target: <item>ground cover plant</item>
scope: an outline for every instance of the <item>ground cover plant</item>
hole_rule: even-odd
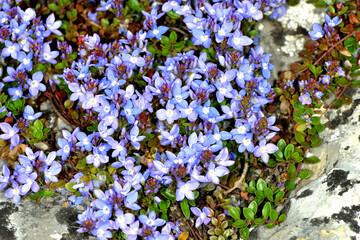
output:
[[[99,239],[247,239],[251,228],[264,224],[270,229],[286,221],[286,216],[276,210],[276,206],[283,203],[299,178],[304,179],[311,175],[311,169],[301,169],[303,163],[318,163],[317,156],[305,157],[306,149],[320,146],[322,140],[318,135],[327,126],[320,120],[327,108],[339,108],[343,104],[351,104],[351,98],[343,95],[347,88],[359,86],[358,74],[360,30],[359,26],[358,1],[314,1],[316,6],[325,8],[325,23],[314,23],[304,50],[298,54],[304,59],[290,65],[290,69],[281,73],[280,77],[272,87],[268,81],[275,63],[270,63],[271,57],[259,44],[259,33],[254,27],[261,19],[282,17],[286,10],[286,2],[282,0],[224,1],[140,1],[136,0],[82,1],[4,1],[0,2],[1,93],[0,98],[1,158],[5,160],[0,177],[0,190],[17,205],[25,196],[40,204],[43,197],[50,197],[57,192],[68,196],[68,204],[85,210],[78,216],[77,231],[95,236]],[[50,105],[54,114],[73,129],[56,132],[50,124],[50,112],[40,112],[40,105],[45,102]]]

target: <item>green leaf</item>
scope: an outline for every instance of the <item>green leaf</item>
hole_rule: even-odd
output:
[[[268,187],[266,187],[264,191],[264,195],[267,197],[272,199],[273,193],[273,191]]]
[[[247,226],[247,224],[245,220],[240,219],[240,220],[235,221],[232,226],[236,228],[240,228],[241,229]]]
[[[301,143],[305,141],[306,134],[305,134],[302,132],[296,132],[295,135],[295,140],[299,143]]]
[[[276,221],[278,217],[278,214],[276,210],[272,209],[270,212],[270,220],[272,221]]]
[[[181,207],[181,209],[184,215],[187,219],[190,217],[190,209],[187,199],[186,198],[182,200],[184,201],[181,201],[180,205]]]
[[[231,217],[233,217],[235,221],[240,220],[240,209],[241,208],[237,207],[228,206],[228,211]]]
[[[310,177],[312,173],[312,171],[308,169],[304,169],[306,170],[303,170],[298,173],[298,177],[302,179],[306,179]]]
[[[130,9],[140,12],[144,9],[141,8],[141,5],[138,0],[128,0],[127,2],[127,6],[128,5]]]
[[[49,9],[56,12],[56,11],[60,10],[60,6],[58,6],[58,5],[54,3],[51,3],[47,5]]]
[[[284,214],[282,214],[280,215],[278,220],[280,221],[278,222],[284,222],[286,219],[286,215]]]
[[[252,201],[249,205],[248,208],[250,208],[255,214],[257,212],[257,208],[258,208],[256,201]]]
[[[295,182],[293,181],[287,180],[285,183],[285,187],[288,191],[292,191],[295,187]]]
[[[282,151],[279,150],[275,152],[274,155],[276,158],[282,160],[283,159],[283,155]]]
[[[294,119],[295,122],[300,123],[306,123],[306,120],[300,117],[295,116]]]
[[[321,0],[319,2],[318,0],[315,4],[315,7],[322,8],[324,8],[328,6],[328,5],[325,1]]]
[[[306,108],[302,105],[301,101],[297,101],[295,102],[294,102],[293,106],[295,110],[297,110],[301,112],[302,114],[303,112],[305,109]]]
[[[290,145],[287,145],[285,149],[284,154],[286,160],[290,160],[291,156],[294,151],[294,145],[292,144],[288,144]]]
[[[311,118],[311,121],[313,125],[319,125],[320,123],[320,117],[316,116],[315,116]]]
[[[35,119],[35,123],[34,121],[33,125],[36,129],[41,130],[43,129],[43,125],[41,121],[42,120],[37,119],[36,121]]]
[[[252,209],[248,208],[244,207],[246,208],[243,208],[243,213],[246,219],[250,220],[254,220],[254,218],[255,214]]]
[[[36,197],[39,198],[43,197],[44,195],[44,191],[42,190],[38,190],[40,191],[36,192]]]
[[[289,164],[288,169],[288,177],[290,177],[290,178],[294,176],[295,176],[296,168],[294,164]]]
[[[296,127],[296,131],[300,132],[304,132],[307,128],[308,124],[306,123],[302,123],[300,124]]]
[[[249,36],[256,36],[258,33],[258,31],[256,30],[252,30],[249,32]]]
[[[348,6],[343,7],[342,10],[338,13],[338,17],[339,16],[343,14],[348,10]]]
[[[176,201],[176,196],[174,192],[173,192],[168,188],[162,188],[160,191],[161,194],[168,199],[172,201]]]
[[[277,225],[274,223],[268,223],[266,226],[266,228],[270,229],[275,227]]]
[[[259,180],[258,178],[257,184],[256,186],[257,190],[262,191],[265,189],[267,185],[265,181],[261,178]]]
[[[321,142],[322,144],[322,139],[320,138],[319,137],[316,133],[315,135],[313,135],[310,137],[311,145],[314,149],[315,148],[319,146],[320,146]]]
[[[275,201],[279,201],[284,197],[285,193],[284,191],[281,191],[277,193],[275,197]]]
[[[155,137],[155,134],[147,134],[144,140],[142,141],[147,141]]]
[[[337,81],[340,86],[346,86],[350,84],[351,82],[345,78],[343,77],[342,77],[337,80],[339,81]]]
[[[86,158],[84,157],[82,158],[78,161],[78,162],[76,166],[77,169],[81,169],[80,170],[85,168],[87,164],[86,162]]]
[[[249,237],[249,232],[250,234],[249,229],[250,228],[246,228],[241,232],[240,230],[241,234],[241,237],[245,240],[247,240]]]
[[[287,144],[286,143],[284,139],[280,139],[277,144],[277,146],[279,150],[280,151],[284,151],[285,148]]]
[[[172,10],[166,13],[166,14],[172,18],[175,19],[180,19],[180,15],[179,15]]]
[[[260,225],[266,222],[264,221],[266,220],[259,218],[258,218],[254,220],[255,224]]]
[[[43,197],[49,197],[53,196],[55,192],[53,191],[43,191]]]
[[[316,67],[314,65],[310,64],[309,67],[310,71],[316,76],[317,72],[316,71]]]
[[[304,162],[307,163],[311,163],[312,164],[320,162],[320,159],[319,158],[315,156],[310,156],[312,157],[306,158],[305,157]]]
[[[171,32],[170,34],[170,38],[169,36],[171,42],[174,42],[174,44],[177,40],[177,34],[175,32]]]
[[[169,37],[163,35],[161,39],[161,43],[164,45],[169,45],[170,47],[171,43]]]
[[[322,124],[318,124],[320,125],[316,125],[315,128],[316,132],[318,133],[322,132],[325,128],[326,127]]]
[[[269,202],[267,202],[264,206],[262,210],[262,215],[264,219],[267,219],[270,213],[271,207],[271,203]]]
[[[73,189],[73,186],[77,184],[76,182],[69,182],[65,184],[66,191],[67,190],[70,192],[76,192],[76,189]]]

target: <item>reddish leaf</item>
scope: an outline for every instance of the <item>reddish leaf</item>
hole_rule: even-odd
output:
[[[350,13],[349,19],[351,24],[360,23],[359,19],[358,18],[354,13]]]
[[[307,41],[304,46],[307,50],[312,51],[313,51],[317,50],[319,46],[319,42],[318,41],[310,40],[311,41]]]

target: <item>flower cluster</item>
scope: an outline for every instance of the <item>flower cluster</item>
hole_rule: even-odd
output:
[[[31,77],[31,73],[33,69],[41,69],[50,64],[55,64],[58,62],[54,59],[59,55],[59,51],[51,51],[51,41],[45,41],[51,34],[60,35],[62,33],[58,30],[61,25],[62,21],[55,21],[54,14],[49,15],[45,23],[38,17],[33,9],[29,8],[24,11],[19,7],[12,7],[5,1],[1,6],[0,13],[1,19],[0,42],[6,44],[2,50],[1,55],[5,58],[10,58],[16,60],[19,64],[16,68],[8,66],[6,70],[8,76],[1,80],[7,84],[7,90],[13,101],[22,98],[36,97],[40,91],[43,92],[47,90],[43,82],[43,73],[39,71],[35,72]]]
[[[11,173],[7,166],[3,164],[3,175],[0,175],[0,190],[4,189],[7,185],[11,183],[11,187],[7,188],[5,193],[5,197],[12,199],[15,204],[19,204],[22,196],[32,193],[30,192],[37,193],[40,189],[38,183],[38,179],[43,176],[44,178],[44,182],[48,184],[52,182],[54,183],[58,182],[58,178],[56,176],[61,172],[62,168],[61,164],[55,161],[56,156],[56,152],[51,152],[46,156],[43,151],[38,151],[34,153],[31,148],[27,147],[25,149],[25,155],[19,155],[19,163],[15,164],[15,170]]]
[[[79,232],[88,232],[102,240],[113,237],[114,231],[121,231],[129,239],[137,239],[138,235],[146,239],[173,239],[180,234],[179,225],[158,217],[159,211],[155,208],[164,200],[164,190],[170,190],[173,201],[195,200],[198,190],[205,186],[220,183],[220,178],[230,173],[229,167],[233,165],[236,157],[241,157],[245,151],[266,164],[269,160],[269,155],[277,151],[277,147],[268,141],[276,135],[275,116],[267,117],[261,110],[268,103],[273,102],[274,93],[268,80],[274,66],[270,63],[271,55],[264,53],[263,47],[247,47],[254,43],[240,23],[262,20],[264,12],[280,7],[285,1],[217,1],[213,4],[205,1],[195,1],[194,6],[188,1],[173,0],[164,3],[154,2],[151,12],[141,11],[144,18],[144,28],[136,33],[127,30],[125,38],[106,43],[96,34],[78,37],[77,58],[57,76],[83,124],[72,131],[62,130],[62,137],[57,139],[58,149],[47,154],[41,151],[34,152],[28,147],[24,148],[26,155],[21,155],[13,173],[5,166],[0,181],[2,191],[10,182],[13,187],[6,190],[6,197],[13,198],[15,203],[19,203],[20,196],[39,191],[38,180],[42,175],[45,183],[56,183],[62,167],[55,159],[59,157],[63,163],[75,166],[77,172],[69,175],[71,179],[62,191],[70,194],[69,201],[75,205],[90,203],[84,212],[78,216]],[[70,61],[69,56],[73,50],[71,44],[64,42],[57,42],[58,51],[51,51],[52,43],[44,40],[52,34],[60,36],[61,21],[55,21],[55,16],[51,13],[44,24],[31,8],[24,11],[19,7],[11,8],[9,4],[2,4],[0,38],[5,46],[2,51],[2,57],[16,59],[20,64],[15,68],[9,65],[3,82],[13,85],[7,89],[13,100],[35,97],[46,90],[43,71],[52,64],[56,64],[59,58]],[[149,41],[158,41],[170,28],[157,25],[157,21],[170,11],[181,16],[194,45],[215,49],[216,60],[212,60],[208,53],[191,50],[168,57],[160,63],[155,61],[147,47]],[[11,148],[17,147],[28,133],[28,129],[42,129],[42,124],[36,121],[43,113],[36,113],[32,107],[26,105],[23,117],[16,124],[0,123],[3,133],[0,138],[11,142]],[[99,11],[111,10],[119,17],[124,10],[123,1],[101,1]],[[190,209],[198,218],[196,226],[209,223],[209,209],[205,206],[202,211],[198,208]]]

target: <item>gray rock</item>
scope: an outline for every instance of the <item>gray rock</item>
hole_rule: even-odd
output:
[[[79,226],[76,222],[78,213],[75,209],[68,207],[62,207],[61,204],[66,200],[66,196],[55,195],[50,198],[41,198],[41,205],[37,205],[35,202],[28,199],[23,199],[18,206],[13,204],[11,200],[4,198],[3,193],[0,196],[0,240],[70,240],[95,239],[86,234],[77,233],[76,230]]]

